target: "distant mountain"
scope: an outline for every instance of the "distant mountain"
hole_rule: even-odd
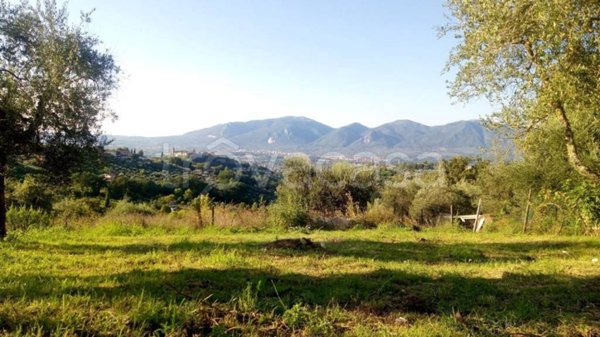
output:
[[[176,136],[154,137],[111,136],[114,140],[110,147],[127,147],[145,151],[150,154],[159,154],[163,151],[180,150],[212,151],[222,146],[229,147],[228,151],[260,151],[301,152],[313,155],[329,155],[337,153],[347,156],[367,152],[382,156],[397,152],[412,156],[435,153],[442,156],[467,155],[476,155],[481,153],[482,149],[488,148],[497,137],[495,133],[487,129],[477,120],[460,121],[440,126],[428,126],[407,120],[399,120],[372,128],[356,123],[336,129],[304,117],[283,117],[271,119],[226,123]]]
[[[320,148],[324,148],[337,149],[347,147],[360,140],[364,136],[362,135],[370,129],[362,124],[354,123],[349,125],[339,128],[332,130],[328,133],[316,140],[311,146],[316,149]]]

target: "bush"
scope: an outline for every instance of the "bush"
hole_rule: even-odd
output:
[[[450,205],[452,205],[454,210],[463,214],[466,214],[473,211],[473,207],[470,199],[463,191],[448,187],[434,186],[429,186],[421,189],[416,195],[411,207],[410,212],[413,219],[429,224],[435,224],[436,219],[439,215],[449,213]]]
[[[65,220],[77,219],[79,218],[90,217],[101,212],[100,200],[92,198],[81,198],[79,199],[64,199],[54,204],[53,207],[54,214],[59,218]]]
[[[172,211],[172,207],[177,205],[177,202],[176,197],[173,193],[169,195],[160,197],[153,201],[152,205],[153,203],[154,208],[158,209],[163,213],[169,213]]]
[[[306,226],[309,222],[309,217],[307,211],[303,207],[289,203],[276,202],[268,207],[268,220],[269,224],[279,227],[301,227]]]
[[[368,223],[376,224],[377,225],[385,223],[392,223],[397,221],[397,217],[394,213],[393,209],[383,204],[382,199],[375,199],[372,203],[368,203],[367,209],[364,215],[364,220]]]
[[[393,182],[391,181],[386,183],[381,193],[381,200],[384,205],[391,209],[396,216],[403,220],[409,217],[412,203],[416,195],[420,188],[415,182],[409,181],[405,181]]]
[[[52,208],[52,189],[35,176],[30,175],[26,175],[23,181],[15,185],[11,197],[10,201],[15,203],[20,206],[38,209],[42,209],[49,212]]]
[[[114,207],[110,210],[110,214],[115,215],[127,215],[131,214],[140,215],[152,215],[157,212],[153,208],[146,204],[137,203],[133,203],[125,200],[121,200],[116,203]]]
[[[26,230],[30,228],[42,228],[49,227],[51,222],[50,217],[47,213],[42,210],[31,208],[33,207],[10,207],[7,212],[6,217],[7,228],[10,230]]]

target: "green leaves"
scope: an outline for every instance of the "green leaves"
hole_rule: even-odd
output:
[[[33,6],[24,2],[16,4],[1,1],[0,6],[0,70],[0,83],[4,83],[0,95],[0,108],[6,116],[2,122],[12,131],[10,137],[2,137],[2,149],[12,155],[19,155],[32,152],[40,152],[46,145],[55,143],[88,146],[95,142],[95,136],[99,133],[101,120],[111,114],[107,105],[107,99],[117,85],[119,70],[110,54],[98,50],[100,43],[97,38],[85,32],[82,25],[70,25],[65,7],[58,7],[55,1],[48,0]]]
[[[7,165],[11,164],[20,156],[34,157],[40,159],[47,170],[59,176],[68,176],[73,169],[72,163],[81,162],[99,145],[100,123],[106,117],[111,115],[107,105],[108,98],[117,85],[119,70],[110,54],[98,50],[100,41],[83,30],[83,24],[71,25],[68,21],[66,6],[59,7],[54,0],[38,1],[35,6],[24,1],[17,3],[0,0],[0,131],[0,237],[5,236],[4,172]]]
[[[482,95],[500,107],[494,118],[515,131],[515,135],[523,137],[520,141],[525,151],[548,151],[538,140],[548,137],[558,139],[562,156],[581,176],[599,185],[600,177],[598,150],[600,146],[600,118],[600,27],[599,23],[600,3],[594,0],[575,0],[538,1],[534,0],[506,1],[483,0],[477,1],[448,0],[446,6],[454,19],[442,29],[443,33],[456,33],[459,43],[450,56],[447,69],[457,68],[457,76],[449,87],[450,94],[463,101]],[[561,132],[561,137],[550,137],[553,132]],[[561,129],[554,128],[557,123],[561,125]]]

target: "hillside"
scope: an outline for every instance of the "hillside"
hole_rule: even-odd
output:
[[[438,153],[442,156],[462,155],[475,155],[481,153],[482,149],[489,147],[496,136],[493,132],[487,129],[477,120],[461,121],[439,126],[429,126],[407,120],[399,120],[371,128],[355,123],[339,128],[334,128],[304,117],[284,117],[272,119],[226,123],[203,129],[192,131],[179,136],[154,137],[111,136],[114,140],[111,147],[125,147],[141,149],[150,154],[156,154],[173,149],[184,150],[208,151],[226,146],[227,150],[301,152],[313,155],[323,155],[335,153],[350,155],[367,152],[382,156],[398,152],[411,156],[416,156],[432,153]]]

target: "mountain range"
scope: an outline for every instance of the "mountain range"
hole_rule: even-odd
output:
[[[437,153],[445,157],[460,155],[481,155],[482,149],[489,148],[498,136],[490,130],[484,127],[479,120],[460,121],[438,126],[428,126],[408,120],[400,120],[388,123],[372,128],[356,123],[337,128],[331,127],[306,117],[282,117],[271,119],[225,123],[175,136],[155,137],[123,136],[109,136],[113,141],[110,147],[125,147],[143,150],[148,154],[157,154],[174,149],[187,151],[208,152],[225,147],[230,152],[244,151],[251,152],[300,152],[317,156],[340,154],[346,156],[351,156],[360,153],[368,153],[384,156],[394,153],[401,153],[410,156],[418,156],[429,153]]]

